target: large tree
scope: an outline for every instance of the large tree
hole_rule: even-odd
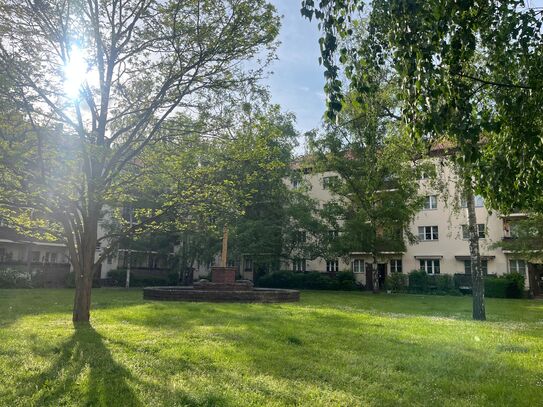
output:
[[[26,131],[7,141],[2,158],[3,171],[8,172],[0,189],[2,207],[13,217],[26,214],[32,208],[34,220],[38,215],[51,223],[50,227],[66,242],[76,277],[73,322],[89,322],[91,280],[106,253],[95,259],[99,220],[106,202],[114,197],[112,193],[120,189],[119,178],[128,163],[135,163],[147,146],[158,138],[165,120],[180,112],[190,116],[206,110],[206,104],[219,94],[225,99],[231,94],[252,85],[273,51],[278,30],[278,18],[273,7],[262,0],[187,1],[131,0],[3,0],[0,4],[0,69],[8,77],[10,86],[3,90],[25,116]],[[251,64],[244,61],[254,57],[260,58]]]
[[[347,256],[354,252],[365,252],[371,257],[373,292],[380,291],[377,264],[387,252],[405,252],[406,241],[414,242],[415,238],[410,230],[412,220],[423,204],[423,197],[418,194],[418,173],[424,164],[417,162],[422,156],[416,147],[402,132],[402,127],[393,113],[394,103],[388,97],[387,87],[377,87],[371,99],[367,98],[360,104],[357,95],[350,95],[345,101],[338,125],[329,125],[326,131],[312,138],[311,144],[320,169],[324,171],[331,171],[339,176],[328,184],[333,196],[322,212],[322,216],[330,224],[330,229],[340,231],[328,243],[328,250],[332,257]]]
[[[535,206],[540,204],[541,171],[536,169],[542,161],[540,107],[543,94],[541,10],[527,10],[521,0],[487,1],[429,1],[381,0],[371,2],[371,6],[362,0],[322,1],[304,0],[302,4],[302,15],[319,18],[323,32],[321,40],[322,59],[327,79],[326,89],[329,95],[328,114],[332,119],[340,109],[345,91],[339,78],[343,71],[352,89],[365,93],[372,67],[385,65],[392,68],[399,79],[398,98],[403,101],[402,116],[408,124],[414,137],[431,141],[446,135],[454,144],[457,150],[454,158],[461,164],[465,193],[471,199],[473,188],[484,194],[490,204],[503,210],[510,210],[514,205]],[[470,241],[474,286],[474,319],[485,319],[481,275],[477,253],[475,218],[470,210]],[[362,18],[367,21],[370,44],[362,44],[353,39],[353,35]],[[481,155],[481,143],[486,145]]]
[[[319,223],[316,217],[316,204],[307,194],[301,183],[300,175],[293,166],[293,151],[299,135],[294,128],[294,115],[282,113],[277,106],[258,108],[254,107],[245,111],[244,125],[239,129],[238,136],[245,146],[245,150],[251,153],[242,161],[243,165],[238,172],[251,172],[255,175],[243,186],[252,192],[251,198],[243,210],[243,215],[237,218],[231,227],[230,240],[231,250],[229,251],[231,259],[243,260],[250,259],[253,264],[253,268],[258,274],[267,270],[278,270],[284,260],[290,260],[294,257],[299,258],[315,258],[310,249],[316,247],[316,237]],[[304,232],[307,239],[303,243],[294,238]],[[291,188],[293,181],[300,182],[299,187]],[[251,159],[256,154],[260,160]]]

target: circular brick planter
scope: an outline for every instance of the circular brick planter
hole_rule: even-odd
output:
[[[199,287],[187,286],[173,286],[171,287],[147,287],[143,289],[143,298],[147,300],[180,301],[207,302],[260,302],[265,303],[294,302],[299,301],[300,296],[299,291],[295,290],[264,288],[257,288],[236,290],[212,289],[204,289]]]

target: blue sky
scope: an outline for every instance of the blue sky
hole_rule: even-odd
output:
[[[301,0],[270,0],[277,8],[279,15],[283,15],[281,29],[279,37],[281,44],[277,52],[278,60],[271,65],[272,73],[265,82],[270,87],[272,102],[280,104],[283,110],[293,112],[297,118],[297,128],[302,133],[311,129],[318,127],[325,109],[325,97],[323,89],[324,83],[323,68],[317,63],[320,55],[318,42],[319,34],[315,20],[311,22],[300,16]],[[543,7],[543,0],[530,0],[528,4],[532,7]],[[303,150],[302,145],[298,150]]]
[[[297,118],[297,128],[302,132],[318,127],[325,109],[323,68],[317,63],[320,55],[318,41],[319,35],[315,21],[310,22],[300,15],[301,0],[270,0],[278,9],[278,14],[283,16],[279,39],[281,43],[277,53],[279,59],[272,64],[271,69],[273,73],[266,81],[272,95],[272,102],[280,104],[283,110],[293,112]]]

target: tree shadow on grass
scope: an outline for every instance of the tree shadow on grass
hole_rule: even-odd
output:
[[[73,404],[75,396],[78,400],[76,404],[91,406],[138,406],[142,405],[137,398],[130,386],[129,382],[133,380],[131,374],[123,367],[116,363],[110,352],[105,345],[102,336],[95,331],[90,325],[81,325],[76,327],[73,336],[57,349],[58,356],[47,370],[29,378],[27,386],[22,387],[20,391],[32,399],[32,406]]]

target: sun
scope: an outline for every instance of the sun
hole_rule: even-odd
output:
[[[78,98],[80,94],[81,88],[86,79],[88,71],[88,67],[84,57],[83,51],[77,46],[73,45],[70,50],[68,61],[64,66],[64,89],[66,96],[72,99]]]

